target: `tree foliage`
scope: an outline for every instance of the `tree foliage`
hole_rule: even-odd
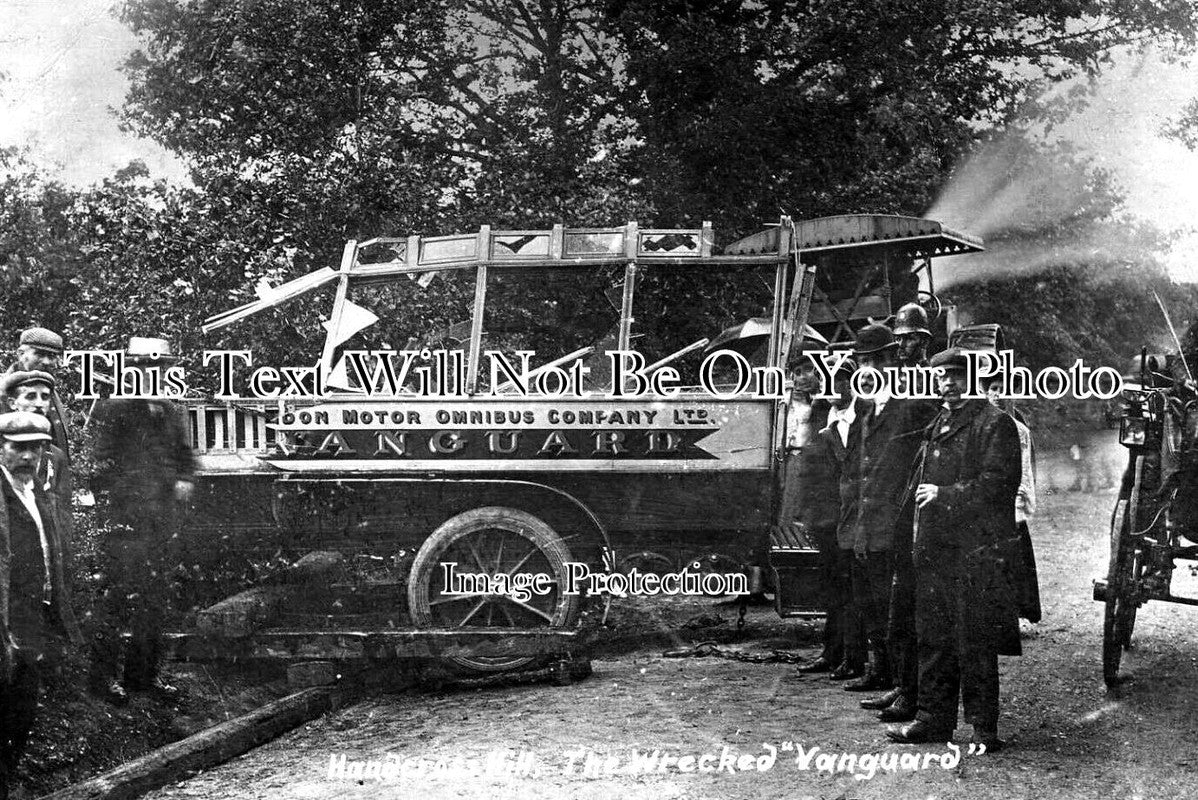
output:
[[[200,338],[199,320],[252,298],[254,285],[264,277],[277,282],[334,263],[346,238],[474,230],[483,223],[512,228],[620,224],[629,219],[670,228],[711,219],[724,242],[787,213],[799,217],[860,211],[918,213],[927,208],[962,153],[995,126],[1056,111],[1030,102],[1044,83],[1099,69],[1114,45],[1161,39],[1191,42],[1197,13],[1190,3],[1091,0],[1085,2],[894,0],[759,0],[512,0],[318,0],[300,5],[282,0],[127,0],[120,8],[141,44],[126,66],[132,86],[121,113],[124,125],[169,147],[190,165],[193,187],[172,187],[151,182],[135,168],[77,194],[18,169],[3,187],[5,262],[30,266],[3,276],[14,327],[35,321],[66,327],[89,345],[117,345],[128,332],[175,335],[183,349],[241,344],[286,364],[311,356],[323,296],[217,336]],[[568,344],[570,320],[596,335],[607,325],[608,295],[620,275],[594,274],[567,299],[555,285],[527,288],[524,333],[508,335],[511,345]],[[720,284],[680,275],[646,288],[646,300],[663,311],[641,317],[638,327],[666,347],[670,303],[692,310],[686,331],[708,334],[743,312]],[[464,311],[462,286],[439,280],[385,311],[377,340],[400,347],[411,337],[430,343]],[[520,321],[500,307],[490,329],[515,331]],[[33,284],[54,291],[21,295]]]
[[[1164,34],[1191,43],[1195,26],[1194,8],[1181,3],[943,2],[939,0],[867,0],[745,3],[723,0],[672,2],[629,0],[619,3],[614,21],[629,52],[627,72],[639,103],[633,113],[645,134],[644,163],[656,165],[654,201],[668,218],[718,218],[744,230],[784,209],[799,217],[875,211],[919,214],[928,207],[953,165],[980,133],[1030,116],[1043,117],[1055,110],[1032,102],[1047,83],[1100,69],[1114,46]]]
[[[0,325],[0,336],[6,341],[14,341],[21,330],[34,324],[63,329],[85,276],[80,275],[78,257],[80,238],[73,223],[75,192],[45,177],[15,148],[0,149],[0,296],[5,313]]]

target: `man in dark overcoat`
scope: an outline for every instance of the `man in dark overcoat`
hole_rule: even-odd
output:
[[[892,682],[890,651],[887,641],[891,590],[894,573],[896,532],[898,527],[910,527],[910,513],[903,515],[903,503],[924,428],[935,413],[935,407],[924,401],[895,398],[882,389],[871,400],[858,400],[854,427],[858,429],[853,441],[858,449],[850,456],[858,473],[859,508],[853,531],[853,584],[854,606],[869,647],[869,659],[864,676],[845,685],[847,690],[860,691],[890,688]],[[870,324],[859,331],[854,351],[861,364],[880,370],[893,366],[897,344],[889,328],[881,324]]]
[[[0,414],[0,624],[0,798],[5,798],[36,717],[38,698],[46,672],[60,658],[64,642],[82,642],[71,608],[69,589],[63,566],[63,547],[57,531],[51,502],[36,476],[44,444],[52,440],[50,423],[45,416],[23,412]]]
[[[855,365],[847,360],[835,374],[831,393],[835,395],[827,412],[827,427],[822,428],[807,442],[798,464],[796,518],[804,532],[811,537],[819,552],[822,603],[826,613],[822,652],[813,662],[800,668],[800,672],[831,672],[844,662],[861,667],[864,660],[862,642],[847,629],[851,587],[852,550],[838,547],[837,531],[841,518],[841,475],[847,452],[847,434],[852,421],[852,398],[849,387],[849,379]]]
[[[194,468],[194,458],[184,411],[166,398],[109,398],[99,403],[93,416],[95,469],[91,484],[109,524],[103,546],[105,584],[98,629],[92,652],[91,690],[115,702],[124,702],[130,689],[171,689],[157,679],[168,584],[182,504],[191,496]],[[164,340],[132,337],[124,362],[146,372],[175,362]],[[120,632],[128,629],[132,635],[124,656],[123,679],[118,681],[121,659]],[[153,384],[143,374],[143,389]]]
[[[904,743],[948,741],[956,726],[959,695],[963,702],[966,720],[974,726],[975,740],[995,751],[1003,745],[998,738],[999,691],[998,656],[1021,653],[1016,596],[1009,582],[1008,561],[1014,552],[1014,497],[1020,482],[1020,446],[1013,419],[983,399],[966,399],[965,356],[959,348],[938,353],[930,363],[945,370],[939,384],[945,406],[928,429],[928,440],[915,491],[917,510],[912,553],[916,576],[916,618],[919,659],[918,713],[914,722],[889,729],[889,738]]]

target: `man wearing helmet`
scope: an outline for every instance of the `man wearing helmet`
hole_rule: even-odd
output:
[[[886,627],[886,645],[896,685],[894,689],[878,697],[861,701],[862,708],[880,709],[879,719],[886,722],[905,722],[915,718],[918,693],[918,655],[915,622],[915,575],[911,557],[913,528],[906,508],[902,517],[904,523],[895,526],[893,546],[895,554]],[[897,342],[896,359],[900,366],[928,366],[927,350],[931,338],[926,311],[915,302],[900,307],[894,318],[894,334]],[[935,415],[935,407],[925,401],[913,401],[919,408],[925,422]]]
[[[895,315],[893,332],[898,343],[897,358],[899,366],[926,366],[928,362],[927,350],[931,339],[927,313],[918,303],[909,303],[899,308]]]

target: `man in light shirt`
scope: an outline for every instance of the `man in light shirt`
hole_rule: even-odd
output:
[[[859,673],[865,664],[864,643],[856,632],[848,628],[853,554],[851,548],[841,548],[836,537],[842,516],[841,475],[847,452],[848,435],[854,413],[849,383],[855,364],[846,360],[835,376],[831,394],[836,395],[827,411],[827,426],[814,435],[803,451],[797,476],[798,500],[796,514],[800,527],[819,551],[822,604],[826,611],[823,650],[814,661],[800,668],[800,672],[831,672],[835,671]]]
[[[69,565],[74,527],[72,511],[73,481],[70,461],[65,452],[52,441],[45,444],[37,478],[43,489],[48,492],[53,504],[56,526],[65,550],[64,557]],[[0,411],[9,410],[33,413],[50,418],[55,392],[56,380],[51,373],[39,370],[29,371],[20,370],[5,374],[0,381],[0,393],[6,398],[8,407]]]
[[[804,446],[815,432],[821,428],[827,411],[827,402],[813,403],[812,395],[818,391],[817,382],[814,377],[814,368],[808,359],[802,358],[792,370],[791,378],[792,382],[787,403],[786,432],[782,471],[782,491],[780,519],[785,525],[797,519],[799,515],[798,499],[799,485],[798,476],[801,470],[801,456]]]
[[[44,674],[60,654],[63,640],[78,640],[63,569],[61,545],[50,501],[36,478],[45,443],[52,441],[50,421],[44,416],[27,412],[13,412],[0,415],[0,592],[0,796],[5,798],[36,718],[37,705]]]

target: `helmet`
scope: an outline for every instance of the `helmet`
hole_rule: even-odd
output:
[[[928,327],[928,314],[918,303],[908,303],[898,309],[895,315],[893,332],[896,336],[906,334],[921,333],[931,337],[931,333]]]

